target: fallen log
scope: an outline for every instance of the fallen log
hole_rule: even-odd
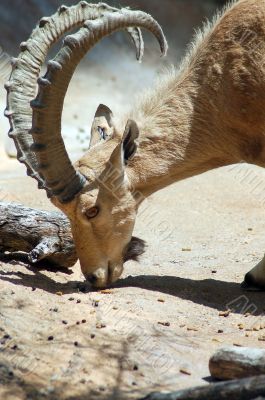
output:
[[[30,263],[36,264],[42,260],[46,260],[50,263],[65,268],[71,267],[77,262],[77,257],[72,237],[69,221],[61,212],[50,212],[38,210],[26,207],[21,204],[0,202],[0,253],[4,253],[8,252],[12,253],[19,252],[27,253],[28,259]]]
[[[209,364],[209,369],[212,377],[219,380],[225,380],[236,379],[254,376],[261,375],[265,374],[265,350],[253,348],[233,347],[220,348],[210,359]]]
[[[166,394],[156,393],[151,394],[140,400],[265,400],[265,375],[225,382],[216,383],[206,386],[191,388],[186,390],[182,390]]]

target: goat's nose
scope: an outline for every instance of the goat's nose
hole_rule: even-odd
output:
[[[102,288],[105,287],[108,281],[108,269],[107,269],[103,267],[99,268],[95,271],[94,272],[89,274],[85,274],[86,278],[93,286],[94,287],[98,288]]]
[[[96,283],[98,278],[97,277],[95,274],[90,274],[86,276],[86,280],[88,281],[93,285]]]

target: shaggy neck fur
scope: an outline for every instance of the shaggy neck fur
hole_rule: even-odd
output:
[[[231,10],[216,18],[213,25],[206,25],[203,32],[198,32],[196,41],[191,47],[190,51],[182,63],[179,70],[172,69],[157,86],[143,97],[129,117],[137,121],[140,131],[139,146],[135,158],[129,163],[128,174],[135,189],[145,197],[177,181],[202,173],[211,169],[243,161],[264,166],[264,129],[265,123],[263,86],[260,74],[265,76],[264,64],[257,66],[262,60],[260,54],[265,53],[265,30],[255,37],[251,46],[259,45],[259,52],[249,52],[249,43],[243,41],[245,29],[242,19],[246,22],[247,9],[257,4],[255,0],[243,0],[234,4]],[[261,0],[264,4],[264,10],[259,7],[254,24],[260,19],[265,19],[265,1]],[[250,29],[254,29],[249,21]]]
[[[210,116],[214,111],[210,110],[206,114],[203,104],[207,99],[199,94],[198,77],[194,73],[194,79],[191,79],[191,75],[177,77],[177,71],[172,70],[165,81],[161,82],[153,94],[148,94],[139,107],[133,114],[133,118],[137,121],[140,131],[139,146],[136,156],[129,164],[127,171],[134,188],[145,197],[175,182],[204,172],[211,169],[240,161],[240,157],[231,147],[229,152],[223,141],[218,141],[218,130],[222,128],[214,126]]]

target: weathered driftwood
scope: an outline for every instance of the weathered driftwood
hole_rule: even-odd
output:
[[[261,400],[265,398],[265,375],[256,377],[248,378],[226,382],[222,382],[208,385],[209,386],[197,387],[166,394],[156,393],[151,394],[140,400]]]
[[[222,380],[226,380],[242,378],[254,376],[261,375],[265,374],[265,350],[261,349],[237,347],[226,347],[219,350],[212,356],[209,362],[209,369],[212,376],[216,379]]]
[[[23,252],[28,254],[28,258],[31,263],[37,263],[44,259],[57,266],[67,268],[71,267],[76,263],[77,259],[69,222],[65,216],[59,212],[50,212],[37,210],[13,203],[0,202],[0,252]]]

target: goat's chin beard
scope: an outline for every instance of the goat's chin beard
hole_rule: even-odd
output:
[[[139,261],[140,256],[143,254],[144,254],[146,247],[146,242],[143,240],[136,237],[132,237],[131,240],[127,246],[127,247],[124,253],[123,261],[125,262],[131,260],[135,261]]]

